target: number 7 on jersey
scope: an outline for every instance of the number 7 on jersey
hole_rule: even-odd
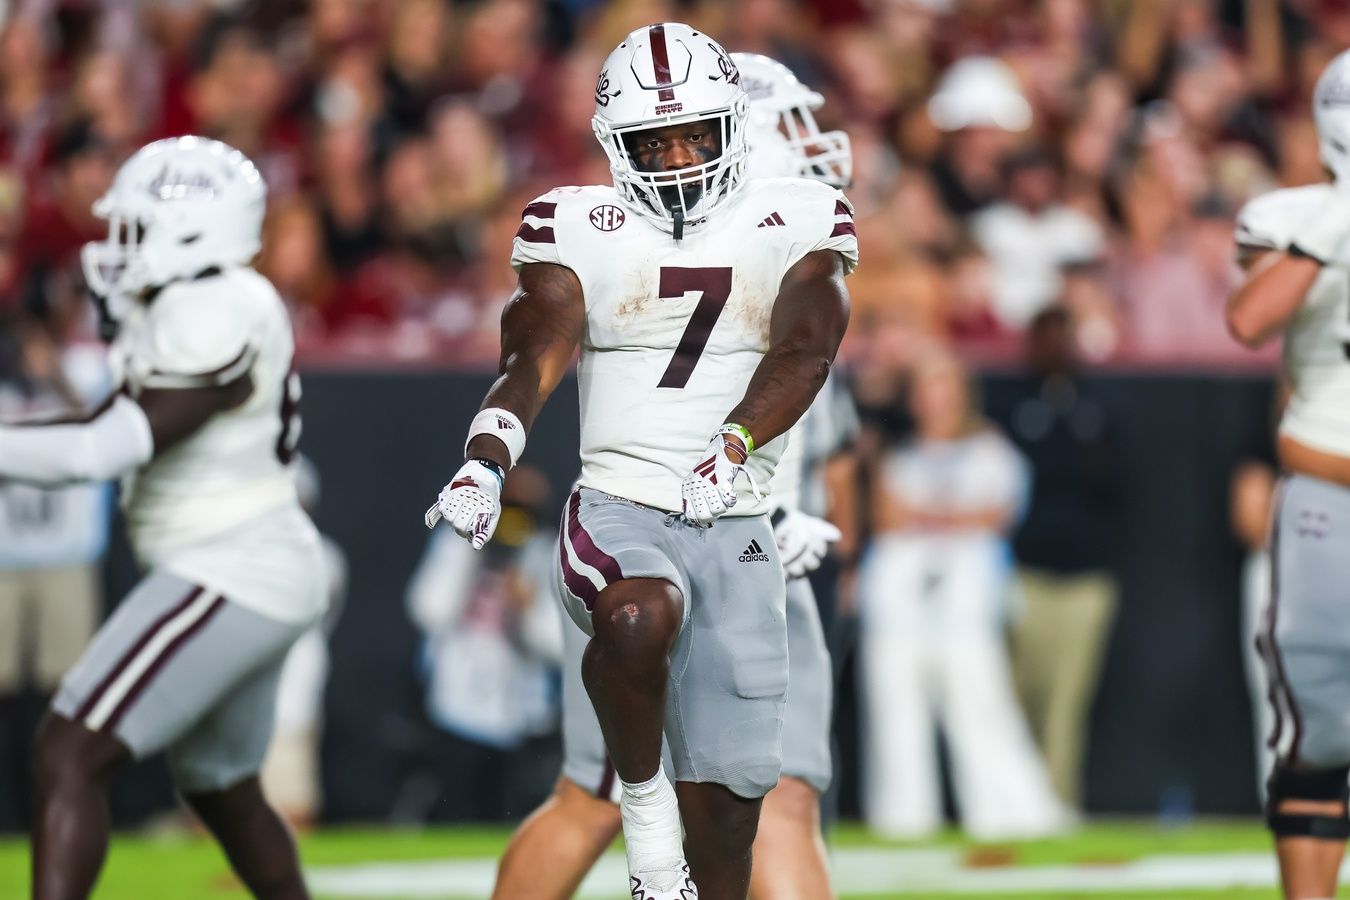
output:
[[[733,270],[729,267],[661,267],[658,294],[660,299],[678,299],[691,292],[701,292],[701,296],[681,337],[674,354],[657,387],[680,389],[684,388],[705,348],[731,292]]]

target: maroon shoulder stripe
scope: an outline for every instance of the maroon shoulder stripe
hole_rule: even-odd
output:
[[[122,672],[153,638],[160,629],[171,620],[183,612],[203,591],[203,587],[195,586],[182,599],[152,623],[141,636],[108,672],[104,678],[90,694],[76,712],[75,718],[82,721],[91,713],[103,695]]]
[[[548,202],[536,201],[525,206],[522,212],[522,218],[529,216],[541,218],[551,218],[555,216],[557,204],[556,202]]]
[[[226,602],[224,596],[217,596],[202,616],[164,648],[155,660],[140,677],[115,708],[100,730],[105,733],[113,733],[127,712],[143,694],[155,678],[191,638],[200,632],[206,625],[223,607]]]
[[[583,562],[599,571],[604,578],[607,585],[623,579],[624,576],[616,560],[598,548],[579,520],[579,491],[574,491],[569,500],[568,519],[568,533],[571,540],[572,547],[576,554]]]
[[[516,233],[516,237],[528,242],[539,243],[556,243],[555,234],[553,227],[535,227],[522,222]]]
[[[674,92],[670,87],[672,81],[667,44],[663,25],[654,25],[649,27],[649,35],[656,82],[659,88],[658,99],[662,101],[672,101],[676,98]]]
[[[856,228],[854,222],[837,222],[831,232],[830,237],[839,237],[845,235],[851,235],[856,237]]]
[[[837,200],[836,203],[834,213],[836,215],[846,215],[851,217],[853,213],[848,206],[843,200]]]

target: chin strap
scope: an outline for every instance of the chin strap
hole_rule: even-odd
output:
[[[682,210],[678,209],[672,211],[673,221],[673,236],[676,241],[682,240],[684,225],[684,214]]]

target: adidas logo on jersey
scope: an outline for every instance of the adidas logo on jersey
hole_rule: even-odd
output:
[[[761,228],[765,227],[780,226],[784,226],[786,223],[779,213],[775,211],[769,216],[764,219],[757,227]]]
[[[744,562],[769,562],[769,556],[763,550],[756,540],[752,540],[743,553],[739,556],[739,561]]]

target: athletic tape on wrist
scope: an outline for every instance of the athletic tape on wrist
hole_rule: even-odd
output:
[[[469,443],[477,436],[481,434],[491,435],[501,440],[508,450],[511,467],[515,465],[525,446],[526,440],[526,432],[518,417],[508,410],[500,408],[487,408],[479,412],[472,421],[465,444],[465,452],[467,456]]]
[[[718,435],[732,435],[740,439],[745,448],[747,457],[753,453],[755,448],[755,442],[749,431],[745,427],[735,423],[726,423],[721,426],[717,432]]]

